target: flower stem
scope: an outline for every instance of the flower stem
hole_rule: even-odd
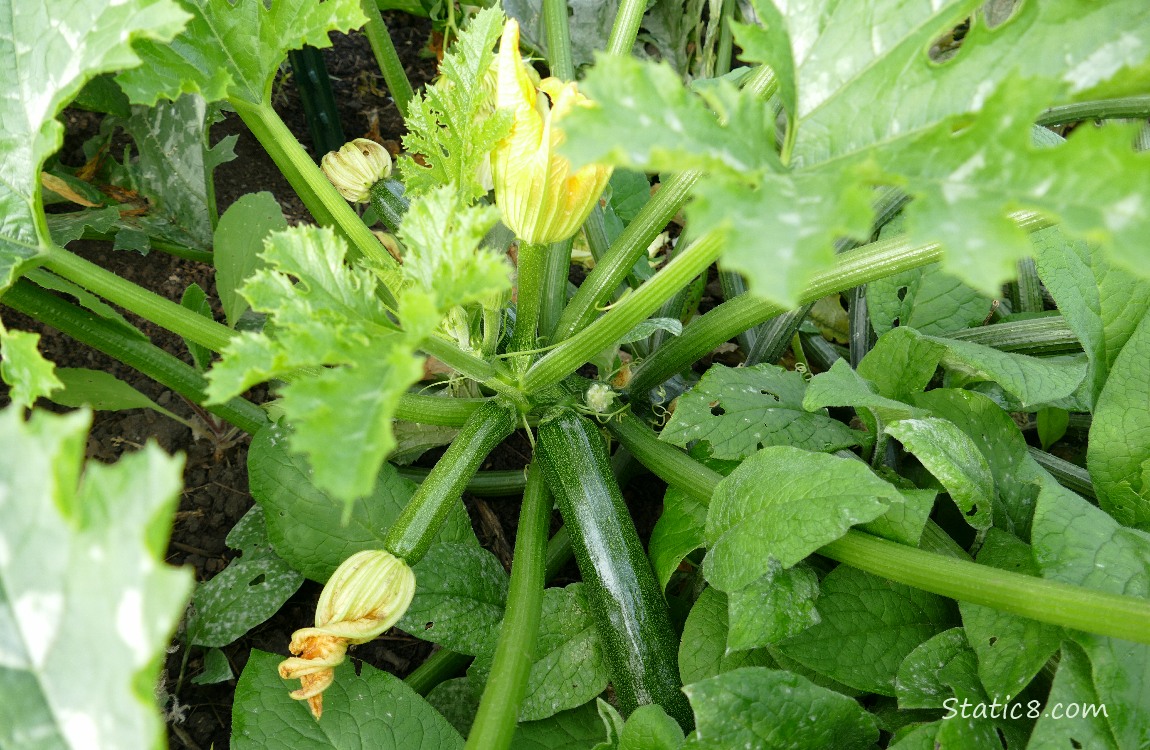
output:
[[[361,0],[362,10],[369,20],[362,29],[369,41],[374,56],[391,94],[401,115],[405,115],[407,107],[414,94],[413,89],[400,60],[378,6],[374,0]]]
[[[543,0],[542,5],[543,22],[548,54],[548,65],[551,75],[565,81],[574,80],[574,71],[568,17],[568,8],[566,0]]]
[[[640,25],[647,6],[646,0],[621,0],[609,38],[606,51],[608,55],[621,56],[629,56],[635,43]]]
[[[879,538],[851,529],[845,536],[819,549],[819,554],[863,571],[943,596],[997,609],[1039,621],[1101,635],[1150,644],[1150,601],[1134,597],[1122,596],[978,564],[949,555],[930,552]],[[609,428],[632,454],[665,481],[689,493],[706,505],[722,477],[681,451],[660,442],[656,434],[634,417],[624,417],[621,421],[609,423]]]
[[[396,269],[397,263],[329,181],[269,104],[255,104],[239,99],[228,100],[280,170],[318,223],[327,226],[334,226],[350,243],[352,252],[357,255],[361,254],[383,269]],[[395,300],[391,290],[381,287],[380,292],[385,303],[394,308]]]
[[[747,294],[725,302],[689,324],[680,336],[670,341],[635,370],[627,389],[633,394],[646,394],[717,346],[749,328],[785,312],[785,307]],[[813,302],[825,296],[940,260],[943,253],[938,242],[915,247],[906,236],[899,236],[869,244],[839,255],[830,269],[815,275],[800,297],[800,303]],[[1012,216],[1019,227],[1030,232],[1049,226],[1051,222],[1032,212],[1018,211]]]
[[[512,350],[518,352],[528,351],[535,348],[536,333],[539,320],[546,274],[549,245],[521,242],[519,246],[518,260],[516,321],[511,343]]]
[[[523,392],[533,393],[558,383],[584,363],[618,340],[662,305],[664,301],[689,283],[715,261],[722,248],[721,235],[715,231],[700,237],[637,290],[585,329],[551,351],[528,370],[523,379]]]
[[[552,504],[538,467],[533,463],[530,467],[518,524],[506,612],[491,670],[475,719],[467,739],[466,749],[501,750],[509,746],[516,728],[518,711],[526,691],[537,639],[545,581],[545,556]]]

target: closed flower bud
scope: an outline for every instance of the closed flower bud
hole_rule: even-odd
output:
[[[591,164],[573,172],[570,161],[556,152],[565,137],[559,125],[565,115],[587,101],[574,84],[550,77],[536,84],[524,69],[519,50],[519,29],[516,21],[510,18],[505,25],[498,55],[497,107],[511,111],[513,116],[510,132],[492,151],[491,162],[496,201],[505,222],[521,240],[534,244],[557,242],[572,236],[583,223],[597,201],[612,173],[609,167]]]
[[[364,138],[358,138],[345,144],[337,151],[330,152],[322,158],[321,165],[323,172],[346,200],[355,203],[369,202],[371,187],[378,181],[391,175],[392,161],[390,155],[384,147],[372,140]]]
[[[334,681],[334,668],[343,662],[348,645],[368,642],[392,627],[402,616],[410,604],[415,590],[414,574],[405,562],[384,551],[370,550],[356,553],[342,563],[324,587],[316,608],[315,627],[296,630],[288,648],[296,656],[285,660],[279,665],[279,675],[285,679],[301,679],[301,688],[290,693],[296,700],[307,700],[312,713],[318,721],[322,713],[322,693]]]

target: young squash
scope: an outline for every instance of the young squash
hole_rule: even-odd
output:
[[[429,473],[388,532],[383,545],[388,552],[412,565],[419,561],[427,551],[454,503],[459,499],[480,465],[495,447],[514,431],[517,425],[516,410],[498,399],[490,399],[478,407],[467,420],[444,454]]]
[[[693,726],[692,712],[681,686],[677,663],[677,639],[671,625],[667,603],[653,573],[611,470],[604,439],[594,424],[566,407],[550,411],[539,424],[537,454],[548,486],[565,521],[605,653],[608,668],[621,711],[625,716],[641,705],[658,704],[688,732]]]

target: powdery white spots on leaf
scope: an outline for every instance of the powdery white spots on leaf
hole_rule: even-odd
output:
[[[1144,43],[1135,34],[1123,33],[1116,39],[1100,46],[1094,52],[1072,67],[1063,75],[1062,80],[1068,83],[1077,91],[1089,88],[1112,78],[1122,69],[1133,62],[1143,59],[1147,54]],[[1074,64],[1068,58],[1067,64]]]
[[[1108,228],[1116,232],[1123,230],[1139,219],[1144,217],[1146,213],[1143,196],[1136,194],[1131,194],[1115,204],[1105,214],[1105,223]]]
[[[150,654],[149,641],[146,637],[143,615],[142,595],[139,589],[132,588],[124,591],[117,606],[116,613],[116,631],[131,653],[135,664],[140,667],[149,660]]]
[[[108,745],[101,739],[99,724],[90,713],[77,711],[63,710],[59,712],[60,729],[67,741],[68,747],[72,750],[100,750]]]
[[[64,597],[58,592],[27,592],[17,597],[13,605],[16,622],[21,624],[25,643],[30,660],[34,667],[39,668],[43,666],[47,653],[55,638],[64,609]]]

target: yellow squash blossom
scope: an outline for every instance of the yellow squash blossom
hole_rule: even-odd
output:
[[[334,681],[334,668],[342,662],[349,645],[367,643],[392,627],[404,614],[411,602],[415,588],[414,574],[404,561],[383,550],[366,550],[352,555],[340,565],[324,587],[316,607],[315,627],[296,630],[288,648],[296,656],[285,660],[279,665],[279,675],[285,679],[301,679],[301,688],[290,693],[292,699],[307,700],[312,713],[318,721],[322,713],[322,694]]]
[[[390,155],[382,145],[366,138],[358,138],[345,144],[337,151],[330,152],[321,159],[321,167],[324,173],[345,199],[354,203],[367,203],[370,198],[370,189],[377,181],[389,177],[392,170],[392,161]]]
[[[572,173],[570,160],[555,153],[565,136],[558,126],[563,117],[587,101],[573,82],[566,83],[552,77],[535,84],[524,69],[519,50],[519,29],[516,20],[506,21],[498,54],[497,107],[514,113],[511,130],[492,152],[491,161],[496,200],[505,222],[523,242],[535,244],[553,243],[571,237],[583,223],[601,194],[611,174],[609,166],[588,165]]]

